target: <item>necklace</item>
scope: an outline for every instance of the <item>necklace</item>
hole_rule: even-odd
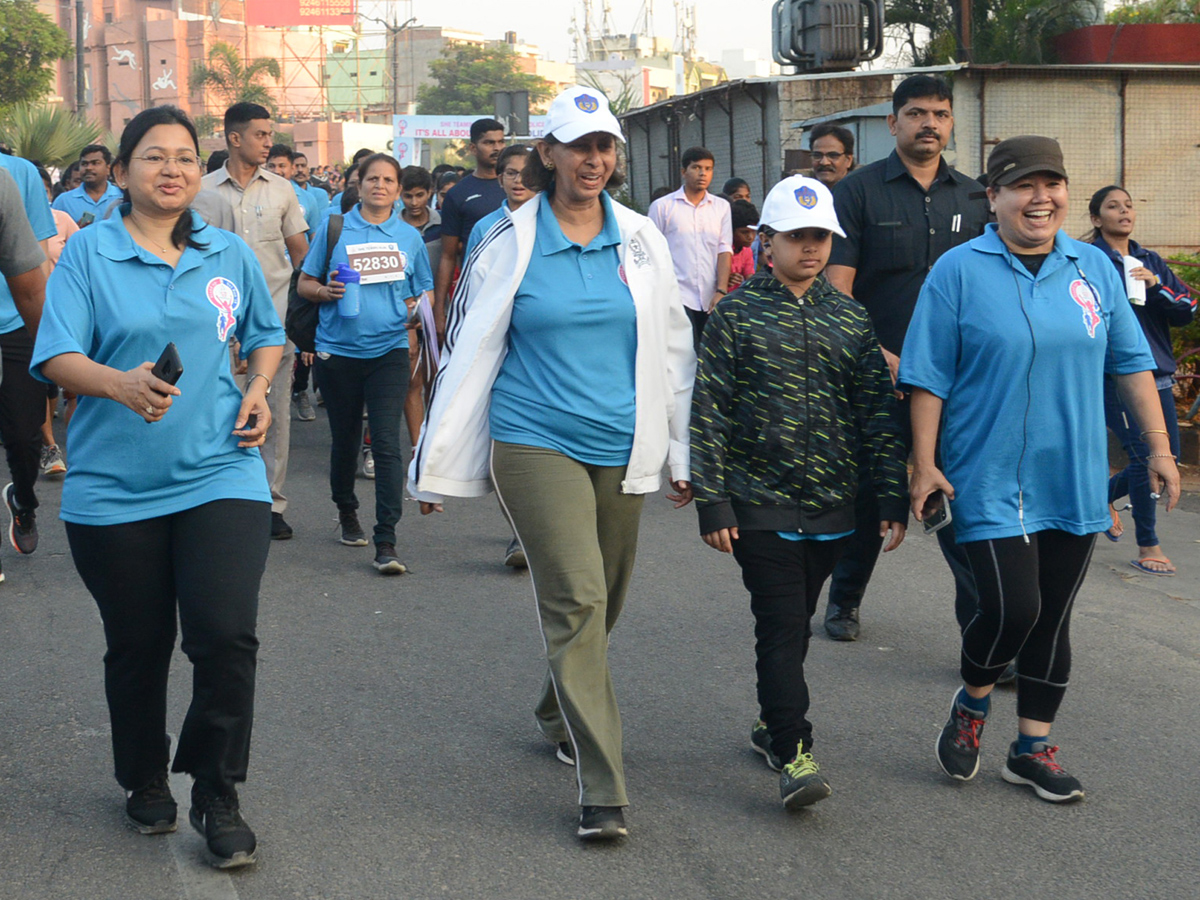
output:
[[[141,227],[134,218],[132,211],[126,220],[133,225],[139,235],[157,247],[160,253],[166,254],[170,253],[169,249],[149,236]]]

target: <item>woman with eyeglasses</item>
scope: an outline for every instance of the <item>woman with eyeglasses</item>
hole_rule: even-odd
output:
[[[68,242],[50,279],[30,371],[79,395],[79,407],[69,427],[71,465],[63,486],[61,512],[76,568],[97,603],[106,634],[105,685],[111,720],[116,779],[126,791],[126,822],[144,835],[175,831],[177,808],[168,783],[168,768],[193,776],[190,822],[204,837],[212,864],[225,869],[255,861],[256,837],[240,814],[237,785],[246,779],[253,716],[258,592],[268,553],[271,497],[259,448],[272,419],[265,396],[282,354],[284,335],[258,261],[240,237],[207,225],[189,207],[201,187],[197,130],[183,111],[165,105],[141,112],[125,128],[114,165],[125,199],[119,214],[83,230]],[[193,696],[171,762],[167,723],[167,681],[179,617],[183,650],[193,665]],[[152,370],[167,344],[174,342],[183,371],[176,384],[157,377]],[[231,375],[228,341],[236,337],[249,364],[244,396]]]

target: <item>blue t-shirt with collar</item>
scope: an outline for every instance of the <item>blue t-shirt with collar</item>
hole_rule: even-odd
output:
[[[983,235],[944,254],[934,265],[922,289],[904,343],[898,382],[906,389],[922,388],[944,400],[941,448],[944,473],[956,492],[951,504],[958,542],[1005,538],[1052,529],[1080,535],[1098,532],[1112,525],[1107,510],[1108,457],[1104,416],[1103,377],[1154,369],[1154,360],[1113,266],[1098,249],[1060,233],[1035,277],[1011,252],[990,223]]]
[[[72,461],[62,490],[61,519],[87,525],[111,525],[167,515],[221,499],[271,500],[263,462],[257,448],[239,448],[232,432],[243,397],[231,373],[228,340],[235,335],[245,356],[262,347],[284,345],[285,337],[261,269],[252,251],[237,235],[206,225],[195,213],[195,240],[207,249],[186,248],[175,269],[135,244],[118,215],[82,230],[68,241],[47,286],[46,301],[30,368],[32,374],[45,382],[40,366],[48,359],[66,353],[81,353],[98,363],[124,371],[157,360],[168,341],[176,343],[184,370],[178,383],[181,393],[161,421],[149,425],[127,407],[107,399],[82,395],[67,432]]]
[[[627,465],[632,448],[635,418],[636,310],[620,263],[620,234],[607,193],[601,193],[605,225],[585,248],[564,236],[546,195],[528,202],[539,202],[535,242],[526,273],[515,295],[508,335],[508,350],[492,389],[489,428],[494,440],[555,450],[583,463],[606,466]]]
[[[357,205],[344,215],[341,237],[330,259],[330,272],[348,261],[347,246],[365,243],[396,243],[400,252],[404,271],[404,279],[360,286],[360,312],[357,317],[345,318],[339,315],[336,302],[321,303],[315,344],[318,352],[363,359],[374,359],[400,347],[408,347],[406,323],[408,318],[407,300],[433,290],[433,280],[428,257],[420,234],[395,213],[382,224],[369,223],[361,214],[361,206]],[[329,220],[327,216],[317,229],[302,268],[307,275],[324,280],[327,273],[320,271],[325,259]]]
[[[316,199],[310,192],[303,189],[294,182],[289,182],[292,186],[302,209],[305,220],[308,227],[306,236],[310,241],[321,219],[321,209]]]
[[[42,241],[54,237],[57,231],[44,184],[35,166],[25,159],[0,153],[0,165],[10,172],[20,191],[24,207],[36,239]],[[6,334],[24,327],[24,323],[17,311],[14,299],[5,280],[0,277],[0,334]]]
[[[99,200],[93,200],[83,185],[59,195],[52,204],[52,208],[66,212],[77,224],[84,213],[91,213],[96,221],[101,220],[113,201],[123,199],[123,191],[111,182],[106,182],[106,188]]]

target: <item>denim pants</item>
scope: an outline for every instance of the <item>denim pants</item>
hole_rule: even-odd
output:
[[[1140,427],[1121,402],[1112,379],[1105,378],[1105,415],[1107,427],[1117,436],[1129,459],[1127,467],[1111,477],[1109,482],[1108,499],[1110,503],[1126,496],[1130,498],[1136,533],[1138,547],[1152,547],[1160,544],[1156,531],[1156,503],[1150,496],[1150,485],[1146,462],[1149,449],[1141,439]],[[1158,390],[1172,454],[1178,457],[1180,442],[1178,423],[1173,394],[1170,387]]]
[[[743,582],[751,597],[751,609],[755,619],[757,693],[759,705],[770,735],[772,752],[783,762],[790,762],[799,751],[808,751],[813,743],[812,726],[807,717],[811,698],[803,669],[811,636],[811,622],[821,590],[849,539],[788,541],[774,532],[741,530],[739,539],[733,542],[733,554],[742,570]]]
[[[270,503],[227,498],[169,515],[117,525],[95,526],[66,522],[66,533],[77,570],[97,603],[106,635],[105,686],[110,715],[116,780],[127,790],[138,790],[167,768],[169,749],[166,720],[168,674],[176,637],[176,615],[182,635],[181,648],[193,665],[192,699],[179,736],[172,770],[189,774],[225,795],[246,778],[252,728],[257,648],[256,625],[260,584],[270,544]]]
[[[401,518],[405,475],[401,453],[401,422],[410,373],[407,346],[395,348],[379,357],[363,359],[336,355],[318,355],[316,370],[331,432],[330,481],[332,500],[340,510],[358,510],[359,502],[355,492],[355,482],[363,434],[362,417],[365,402],[368,415],[376,477],[374,483],[376,505],[374,542],[396,544],[396,526]]]

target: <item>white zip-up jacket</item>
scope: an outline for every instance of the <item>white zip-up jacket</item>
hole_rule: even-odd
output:
[[[534,248],[539,203],[549,201],[541,194],[494,224],[466,261],[448,314],[446,344],[433,386],[428,411],[409,471],[410,493],[419,500],[438,503],[444,496],[475,497],[492,491],[489,475],[491,445],[489,415],[491,391],[507,352],[507,336],[514,300]],[[632,449],[621,492],[641,495],[659,490],[664,462],[668,463],[672,481],[690,481],[689,419],[696,362],[690,324],[683,309],[667,242],[649,219],[615,202],[609,204],[621,234],[620,257],[636,310],[635,421]]]

